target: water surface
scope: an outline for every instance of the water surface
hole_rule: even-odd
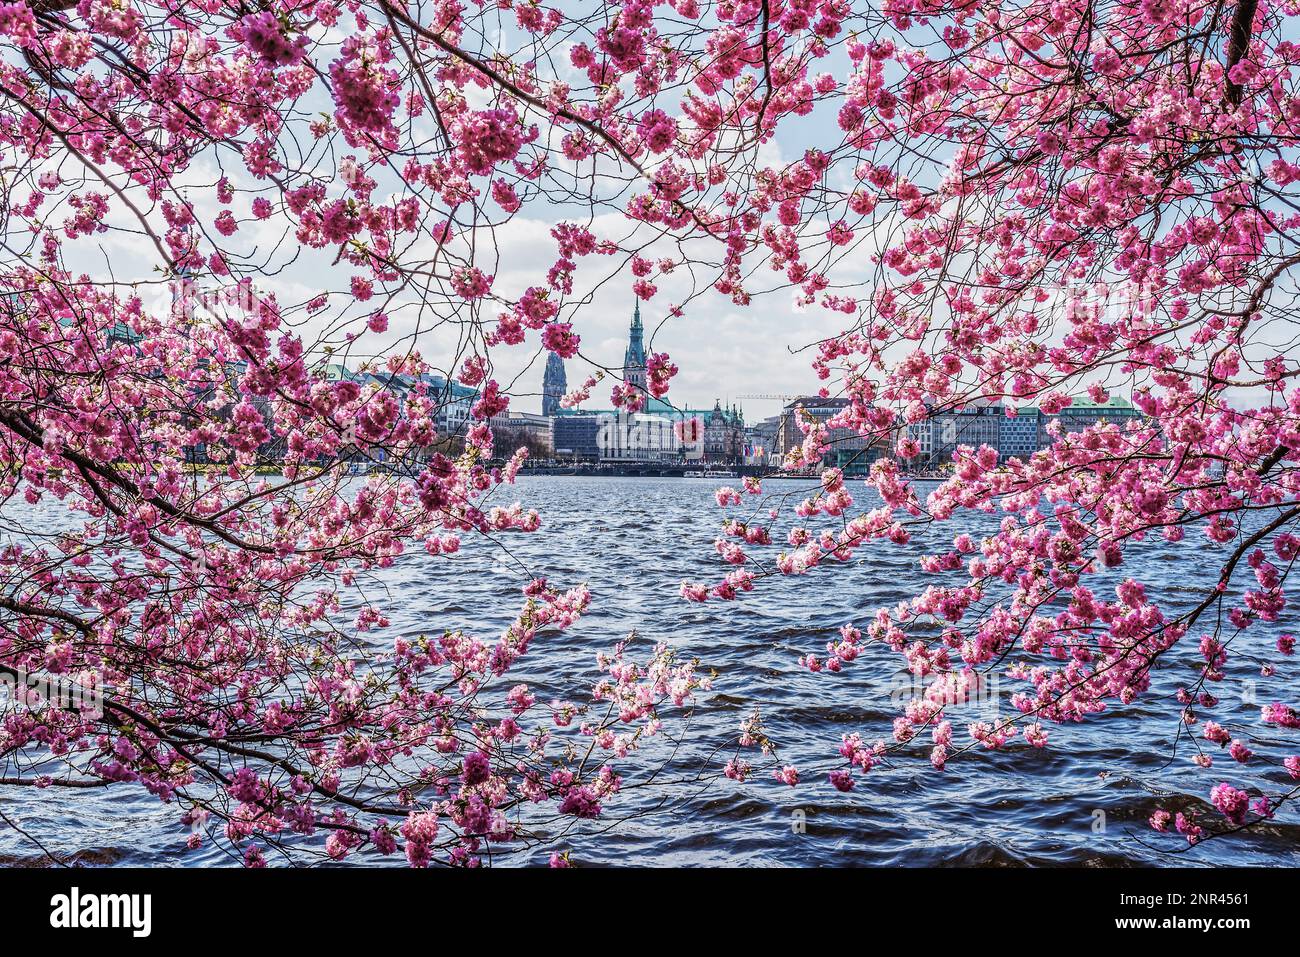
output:
[[[997,518],[961,519],[921,532],[908,547],[870,544],[846,567],[822,568],[803,578],[770,578],[734,603],[688,604],[677,595],[682,579],[715,581],[727,570],[712,549],[721,512],[712,502],[717,480],[541,477],[520,479],[518,498],[543,512],[542,531],[503,539],[511,554],[471,540],[450,562],[416,549],[366,586],[392,618],[384,640],[458,627],[493,639],[518,609],[521,565],[563,587],[587,581],[594,595],[591,610],[570,632],[538,638],[510,681],[527,680],[542,700],[551,695],[574,699],[597,678],[594,655],[635,629],[643,644],[666,640],[718,673],[713,690],[700,697],[686,744],[665,771],[665,780],[689,776],[735,733],[740,717],[758,705],[783,762],[800,766],[808,783],[794,789],[763,776],[738,785],[715,775],[708,786],[678,784],[625,794],[608,806],[607,821],[632,816],[611,830],[573,832],[564,841],[576,861],[607,864],[896,865],[1007,865],[1300,864],[1300,826],[1289,808],[1275,824],[1171,857],[1179,839],[1150,832],[1145,820],[1157,806],[1210,809],[1204,799],[1213,778],[1191,766],[1186,742],[1170,763],[1178,713],[1171,692],[1194,676],[1195,642],[1191,638],[1162,664],[1149,694],[1080,725],[1050,726],[1052,747],[963,754],[938,773],[927,764],[928,733],[912,755],[858,776],[856,791],[843,795],[825,783],[842,734],[857,731],[868,741],[889,737],[900,657],[876,647],[839,676],[801,671],[795,659],[810,652],[824,656],[825,644],[843,622],[865,623],[874,608],[903,600],[936,579],[920,574],[915,559],[963,530],[977,536]],[[215,847],[188,852],[176,812],[140,790],[122,786],[94,794],[0,788],[0,804],[32,837],[88,863],[212,865],[230,863]],[[1122,572],[1146,581],[1171,615],[1205,593],[1221,562],[1217,548],[1191,534],[1180,547],[1153,540],[1129,551]],[[1235,657],[1212,717],[1235,732],[1260,730],[1259,703],[1293,700],[1294,675],[1286,668],[1269,680]],[[0,859],[31,860],[34,848],[11,830],[0,827]],[[952,710],[956,741],[963,742],[965,723],[989,713]],[[1295,624],[1289,612],[1282,622],[1257,626],[1261,643]],[[1230,781],[1243,777],[1225,753],[1215,759]],[[768,482],[768,493],[808,487],[807,483]],[[543,863],[549,851],[516,856],[516,862]],[[853,486],[860,504],[872,504],[860,481]],[[1239,692],[1256,680],[1257,704]],[[401,862],[362,855],[358,862]],[[1005,682],[1004,695],[1023,685]]]

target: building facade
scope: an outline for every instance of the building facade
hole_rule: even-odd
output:
[[[781,418],[780,414],[766,418],[745,430],[745,462],[752,465],[779,466],[780,456],[777,449]]]
[[[957,446],[979,447],[986,444],[998,451],[1000,464],[1016,457],[1025,462],[1036,452],[1051,445],[1054,440],[1048,429],[1052,422],[1059,422],[1062,435],[1079,432],[1100,422],[1111,422],[1123,427],[1127,422],[1144,420],[1142,413],[1126,400],[1114,396],[1102,404],[1077,398],[1057,415],[1047,415],[1035,406],[1020,407],[1011,415],[999,404],[984,404],[954,411],[934,412],[924,421],[900,427],[902,432],[918,442],[920,454],[915,461],[916,467],[928,470],[939,469],[950,462]]]
[[[599,415],[583,413],[571,413],[554,416],[552,424],[553,448],[555,457],[564,460],[587,462],[595,462],[600,460],[600,434],[601,424]]]
[[[738,411],[733,408],[723,410],[718,399],[703,422],[704,460],[709,463],[730,465],[739,464],[744,457],[745,435],[743,419]]]
[[[1059,421],[1062,434],[1077,433],[1099,423],[1106,422],[1113,423],[1122,428],[1129,422],[1139,421],[1144,418],[1143,414],[1128,401],[1113,395],[1106,402],[1098,403],[1087,399],[1075,397],[1071,403],[1059,413],[1048,418]]]
[[[1002,414],[1000,421],[998,443],[999,459],[1004,462],[1013,457],[1026,461],[1041,448],[1045,437],[1045,422],[1040,410],[1035,407],[1018,408],[1015,415]]]
[[[839,467],[848,474],[865,474],[876,459],[890,453],[889,437],[864,437],[855,428],[831,427],[826,436],[827,451],[823,457],[821,465]],[[804,442],[805,435],[799,424],[801,420],[827,421],[839,414],[850,404],[847,398],[823,398],[816,396],[807,396],[795,400],[785,406],[781,414],[776,434],[776,448],[782,457]]]
[[[919,450],[915,460],[918,465],[925,468],[933,468],[933,443],[934,423],[928,418],[921,421],[913,423],[904,423],[900,430],[902,434],[916,442]]]
[[[441,438],[462,436],[469,427],[472,407],[478,396],[477,391],[440,375],[424,374],[417,376],[382,373],[367,372],[352,375],[361,385],[372,384],[393,394],[402,403],[418,389],[422,389],[424,396],[435,404],[434,426]]]
[[[553,418],[545,415],[507,410],[493,417],[490,422],[493,431],[495,452],[502,455],[510,454],[521,445],[527,448],[531,456],[549,459],[554,454],[553,435]]]
[[[967,446],[976,449],[985,444],[997,450],[1001,431],[1001,419],[1005,416],[1001,406],[990,404],[937,413],[930,418],[933,425],[931,459],[933,464],[940,465],[950,461],[958,446]]]

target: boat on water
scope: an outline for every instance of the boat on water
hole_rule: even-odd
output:
[[[705,478],[705,472],[701,470],[688,470],[683,473],[683,477],[688,478]]]
[[[706,470],[703,474],[703,478],[737,478],[738,476],[735,471],[725,469],[723,470]]]

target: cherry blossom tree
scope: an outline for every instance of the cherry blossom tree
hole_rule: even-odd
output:
[[[845,792],[879,761],[926,747],[937,770],[967,750],[1048,746],[1050,724],[1081,721],[1149,692],[1153,670],[1190,652],[1200,665],[1168,704],[1179,734],[1214,785],[1206,790],[1222,819],[1160,809],[1149,822],[1157,831],[1178,830],[1191,844],[1269,818],[1300,793],[1295,707],[1283,699],[1263,704],[1256,724],[1228,731],[1213,718],[1230,657],[1273,678],[1295,642],[1276,628],[1297,549],[1297,359],[1293,347],[1297,215],[1295,7],[1237,3],[884,4],[888,29],[846,40],[852,76],[812,82],[836,101],[841,143],[808,154],[749,202],[778,213],[761,238],[809,303],[843,310],[854,319],[845,333],[820,343],[815,367],[851,403],[829,422],[804,422],[805,441],[788,456],[793,467],[817,466],[837,428],[885,439],[897,423],[895,454],[873,463],[869,482],[879,507],[854,512],[854,495],[837,468],[824,472],[819,490],[795,504],[788,551],[767,562],[744,548],[770,542],[778,508],[727,520],[718,551],[739,568],[713,587],[685,584],[688,599],[733,599],[768,574],[806,574],[819,564],[844,562],[869,543],[907,544],[921,525],[955,525],[951,549],[920,559],[933,583],[911,600],[844,627],[840,638],[801,662],[814,671],[838,672],[879,644],[899,655],[923,687],[893,724],[892,741],[846,736],[829,782]],[[910,429],[947,410],[992,404],[1012,415],[1031,402],[1052,416],[1080,397],[1104,403],[1117,388],[1131,395],[1143,416],[1127,425],[1099,424],[1068,434],[1053,424],[1047,449],[1001,467],[994,448],[957,448],[950,478],[925,493],[907,478],[905,465],[920,452]],[[1173,543],[1194,535],[1219,546],[1217,584],[1179,614],[1167,614],[1138,579],[1095,587],[1091,575],[1124,573],[1125,554],[1155,535]],[[1012,679],[1014,717],[972,723],[961,736],[945,712],[979,694],[992,675]],[[870,229],[871,270],[859,301],[845,296],[838,248],[851,248]],[[983,512],[1001,518],[996,533],[975,541],[961,519]],[[836,162],[852,165],[852,184],[827,197],[823,192]],[[743,496],[727,488],[718,505],[736,508]],[[819,514],[838,523],[830,532],[809,527]],[[1235,770],[1212,770],[1219,749]]]
[[[389,619],[362,584],[413,547],[450,557],[468,534],[493,539],[537,530],[537,512],[503,498],[525,455],[495,450],[490,423],[511,401],[492,375],[489,347],[518,344],[529,329],[563,352],[559,274],[509,303],[493,295],[478,241],[521,205],[516,190],[541,194],[548,152],[537,144],[544,107],[521,75],[478,47],[457,9],[291,3],[274,6],[18,3],[0,4],[4,239],[0,429],[5,525],[0,567],[0,672],[13,691],[0,736],[3,787],[142,787],[176,808],[178,823],[256,866],[272,851],[343,858],[361,848],[405,856],[412,865],[483,863],[494,849],[556,844],[572,823],[598,816],[623,785],[622,766],[706,680],[662,645],[635,662],[623,642],[598,660],[585,699],[545,701],[507,675],[521,655],[580,618],[591,600],[586,587],[527,580],[514,622],[496,637],[452,631],[396,640],[381,637]],[[454,324],[463,338],[441,377],[408,337],[377,354],[358,355],[364,340],[387,332],[389,303],[414,298],[428,324]],[[287,301],[275,283],[301,258],[343,284],[342,294],[320,282],[305,301]],[[466,430],[438,432],[451,371],[476,392]],[[556,13],[529,20],[520,42],[537,43],[558,25]]]
[[[936,768],[975,747],[1048,746],[1051,723],[1084,719],[1145,692],[1158,662],[1198,642],[1203,665],[1170,713],[1242,762],[1300,777],[1300,762],[1199,718],[1230,655],[1289,655],[1290,639],[1270,634],[1296,554],[1297,370],[1289,314],[1297,254],[1294,5],[1173,0],[1026,3],[815,0],[596,2],[19,0],[0,4],[0,242],[0,441],[6,521],[0,561],[0,667],[7,676],[94,688],[102,706],[10,710],[0,732],[5,787],[144,786],[251,865],[317,845],[335,859],[364,848],[427,862],[482,863],[496,847],[552,842],[568,822],[597,816],[623,785],[623,764],[706,679],[662,646],[638,665],[625,644],[603,658],[591,701],[542,703],[507,673],[535,642],[578,619],[590,600],[582,585],[529,581],[515,622],[496,640],[462,633],[382,642],[385,608],[365,601],[357,579],[415,549],[454,554],[464,537],[528,534],[542,519],[526,506],[501,504],[524,459],[494,447],[491,420],[509,408],[512,386],[494,371],[509,352],[549,350],[592,366],[576,402],[610,372],[582,352],[583,305],[617,279],[663,316],[687,320],[717,297],[741,306],[766,295],[842,317],[843,333],[817,343],[813,366],[846,410],[807,430],[789,465],[815,468],[837,428],[896,447],[872,466],[868,509],[836,470],[794,505],[754,484],[718,492],[719,506],[759,505],[724,524],[718,554],[736,568],[718,582],[682,586],[690,600],[735,600],[770,576],[806,574],[870,548],[905,545],[919,523],[952,525],[953,549],[922,559],[934,583],[908,603],[853,624],[809,667],[834,673],[881,644],[927,682],[885,741],[846,737],[829,784],[846,791],[861,772],[931,736]],[[1143,420],[1052,435],[1051,447],[998,471],[992,449],[958,449],[951,478],[926,495],[906,474],[916,448],[900,427],[979,402],[1055,411],[1121,388],[1133,396]],[[1144,538],[1205,535],[1222,548],[1221,583],[1190,612],[1168,617],[1136,579],[1103,594],[1088,584]],[[1020,681],[1015,718],[976,726],[959,742],[944,711],[994,671]],[[502,282],[501,236],[528,214],[548,221],[549,265],[519,289]],[[1254,799],[1226,772],[1210,794],[1231,829],[1274,814],[1295,786]],[[438,425],[455,381],[476,391],[468,427],[454,437]],[[1294,708],[1279,699],[1262,710],[1270,734],[1300,727]],[[649,389],[670,398],[675,362],[651,352]],[[999,531],[977,543],[960,529],[967,513],[1000,515]],[[646,398],[612,374],[612,401],[634,411]],[[771,747],[755,717],[740,729],[740,746]],[[1175,825],[1195,841],[1208,829],[1184,816]],[[750,765],[737,754],[725,773],[743,779]],[[383,464],[359,481],[355,461]]]

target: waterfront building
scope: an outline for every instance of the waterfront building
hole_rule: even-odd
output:
[[[826,399],[816,396],[809,396],[796,399],[784,406],[781,414],[777,438],[777,452],[784,456],[804,441],[804,433],[799,427],[800,416],[805,414],[816,419],[826,419],[843,409],[849,402],[845,399]]]
[[[745,463],[753,465],[765,465],[780,466],[780,457],[777,447],[781,418],[779,414],[764,419],[745,430]]]
[[[933,468],[935,463],[933,457],[934,443],[933,438],[934,424],[931,419],[927,418],[918,422],[901,424],[901,433],[917,443],[919,451],[913,462],[915,466],[926,468]]]
[[[1008,415],[1004,409],[1000,421],[998,443],[999,459],[1004,462],[1013,457],[1026,461],[1043,446],[1045,424],[1044,417],[1038,408],[1031,406],[1018,408],[1015,415]]]
[[[598,438],[600,461],[608,463],[630,463],[675,464],[683,458],[683,447],[673,416],[638,413],[634,415],[624,414],[605,414],[600,416],[601,428]]]
[[[1139,421],[1144,418],[1143,414],[1128,401],[1117,396],[1110,396],[1106,402],[1098,403],[1086,398],[1075,397],[1070,405],[1056,415],[1047,418],[1059,420],[1062,434],[1077,433],[1100,422],[1111,422],[1122,428],[1131,421]]]
[[[477,390],[465,386],[460,383],[438,375],[424,374],[418,378],[425,386],[427,395],[435,401],[437,408],[435,419],[435,426],[440,436],[462,436],[469,426],[471,409],[478,396]]]
[[[363,372],[355,379],[363,385],[372,384],[393,394],[399,402],[405,403],[415,389],[422,385],[425,394],[436,406],[434,424],[440,438],[463,435],[469,425],[471,409],[478,396],[477,391],[440,375],[426,373],[416,376],[383,372]]]
[[[984,444],[998,450],[1001,431],[1001,421],[1005,414],[1001,405],[986,403],[936,413],[930,418],[933,424],[931,464],[937,466],[949,462],[959,445],[977,449]]]
[[[875,460],[890,453],[888,437],[872,437],[861,435],[855,428],[831,427],[825,440],[830,449],[823,457],[821,465],[839,467],[849,474],[865,474]],[[800,421],[810,419],[821,422],[829,420],[842,412],[851,402],[846,398],[824,398],[817,396],[805,396],[788,403],[783,409],[777,431],[776,448],[782,457],[804,442],[805,434],[799,426]]]
[[[1099,422],[1113,422],[1121,426],[1130,421],[1141,420],[1143,415],[1126,400],[1112,396],[1107,402],[1099,403],[1077,398],[1059,414],[1048,416],[1035,406],[1019,407],[1014,415],[1007,415],[1007,407],[985,400],[962,409],[933,413],[926,421],[902,427],[921,445],[922,452],[917,461],[918,467],[932,469],[940,467],[950,461],[958,445],[978,448],[985,444],[998,450],[1000,463],[1016,457],[1025,462],[1036,451],[1050,446],[1053,440],[1048,431],[1051,422],[1059,420],[1062,434],[1081,431]]]
[[[554,456],[559,459],[586,462],[596,462],[600,460],[600,416],[596,414],[568,412],[563,410],[553,418],[552,427]]]
[[[715,405],[704,419],[704,460],[709,463],[726,464],[737,464],[743,456],[744,440],[743,420],[738,412],[733,408],[723,409],[719,400],[715,400]]]
[[[490,419],[496,453],[506,457],[521,445],[529,449],[529,454],[535,458],[550,458],[554,453],[553,430],[554,417],[533,413],[508,410]]]

